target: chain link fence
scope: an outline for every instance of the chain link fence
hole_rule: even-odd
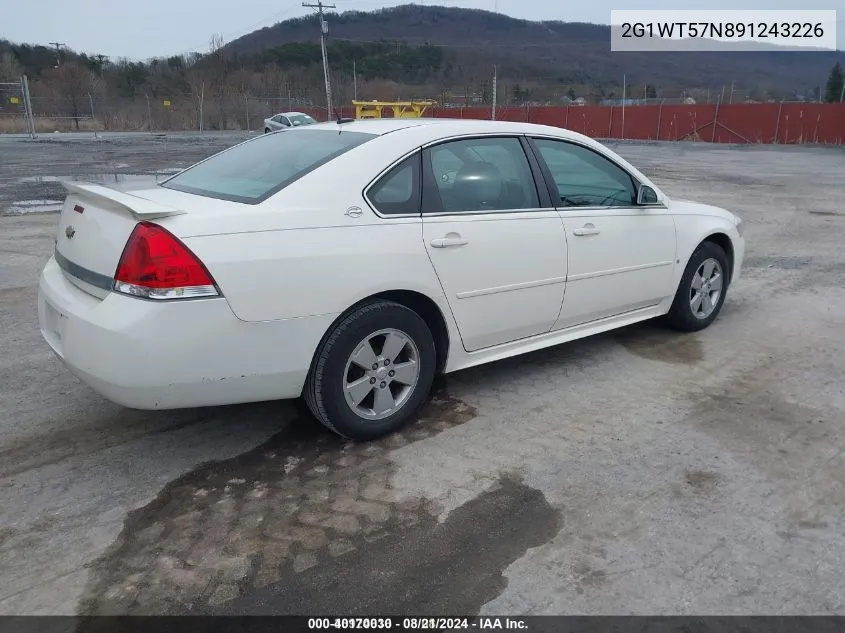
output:
[[[41,132],[91,131],[148,131],[152,132],[194,130],[263,130],[264,119],[283,111],[299,110],[318,111],[321,107],[309,98],[292,94],[281,97],[258,97],[250,95],[222,95],[211,93],[144,94],[129,98],[105,97],[90,92],[70,97],[33,97],[33,106],[36,129]]]
[[[421,89],[417,99],[435,93],[438,105],[426,111],[425,116],[476,119],[496,119],[539,123],[567,128],[597,138],[744,143],[816,143],[841,144],[845,138],[845,104],[821,104],[814,100],[785,101],[768,99],[762,102],[727,84],[718,90],[656,89],[648,85],[626,88],[626,99],[617,98],[613,92],[589,94],[587,98],[551,89],[502,87],[494,108],[492,94],[455,89]],[[30,130],[43,133],[76,131],[99,132],[122,131],[146,132],[209,131],[233,130],[263,132],[265,119],[283,111],[302,111],[321,121],[329,118],[322,92],[313,88],[282,89],[274,94],[256,95],[204,84],[192,90],[179,92],[146,92],[129,97],[111,96],[94,87],[89,91],[67,91],[63,94],[36,94],[31,97],[32,115],[28,124],[24,83],[0,85],[5,110],[0,112],[0,130],[24,133]],[[351,101],[359,92],[357,86],[341,84],[337,88],[338,103],[350,104],[335,108],[330,118],[355,116]],[[541,92],[549,97],[541,101],[529,98]],[[370,95],[361,90],[364,101]],[[387,98],[401,100],[390,93]]]
[[[23,75],[19,80],[11,82],[0,82],[0,133],[25,133],[33,137],[35,133],[28,79]]]

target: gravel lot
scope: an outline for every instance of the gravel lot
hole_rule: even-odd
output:
[[[748,251],[743,275],[713,327],[696,335],[677,335],[651,323],[445,377],[419,422],[402,433],[369,445],[346,444],[325,432],[293,402],[153,413],[126,410],[102,400],[69,374],[41,340],[36,321],[36,279],[51,250],[57,215],[25,212],[47,208],[62,196],[56,177],[81,176],[129,185],[181,167],[244,138],[240,135],[114,135],[99,139],[63,135],[34,142],[0,137],[0,243],[0,605],[0,614],[153,613],[227,613],[802,614],[845,613],[845,432],[845,153],[834,149],[617,143],[614,147],[673,195],[723,205],[745,217]]]

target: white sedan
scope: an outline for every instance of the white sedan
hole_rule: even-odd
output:
[[[264,132],[269,133],[274,131],[307,125],[313,125],[317,121],[305,113],[297,112],[286,112],[277,114],[264,120]]]
[[[108,399],[134,409],[164,409],[302,397],[319,420],[342,436],[363,440],[389,433],[413,417],[427,398],[435,373],[456,371],[658,317],[679,330],[694,331],[708,326],[718,315],[730,284],[738,278],[745,250],[741,220],[731,212],[708,205],[670,199],[640,171],[601,144],[571,131],[531,124],[441,119],[387,120],[322,123],[257,137],[204,160],[154,187],[124,193],[93,184],[69,183],[53,253],[40,278],[38,309],[43,338],[74,374]]]

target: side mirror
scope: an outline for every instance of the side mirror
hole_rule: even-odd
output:
[[[659,202],[658,197],[654,189],[646,185],[640,185],[637,192],[637,205],[645,205],[656,204]]]

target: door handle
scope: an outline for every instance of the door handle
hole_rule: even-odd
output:
[[[573,234],[577,236],[588,236],[600,234],[600,230],[595,227],[592,223],[589,223],[584,225],[582,228],[573,230]]]
[[[433,239],[430,243],[432,247],[437,248],[444,248],[449,247],[462,246],[468,244],[468,240],[464,239],[459,236],[455,237],[446,237]]]

